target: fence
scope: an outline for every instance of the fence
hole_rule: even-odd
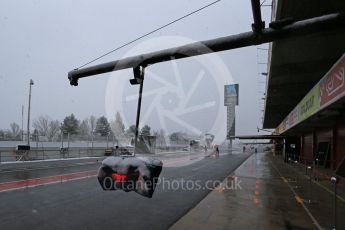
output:
[[[74,158],[89,157],[96,157],[105,156],[107,148],[60,148],[38,149],[33,149],[25,151],[24,150],[6,149],[2,148],[0,151],[0,162],[23,161],[35,161],[39,160],[60,159]]]
[[[0,147],[0,163],[6,162],[19,161],[35,161],[39,160],[60,159],[76,158],[87,157],[97,157],[109,155],[113,154],[113,147],[69,147],[71,148],[66,147],[62,148],[58,147],[34,147],[27,151],[21,150],[17,150],[13,147]],[[154,153],[174,152],[178,152],[189,151],[188,146],[168,146],[166,147],[157,147]],[[134,148],[130,146],[125,147],[131,154],[134,150]]]

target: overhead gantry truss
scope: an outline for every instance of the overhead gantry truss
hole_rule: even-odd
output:
[[[260,0],[251,0],[254,23],[252,25],[252,31],[204,41],[196,42],[185,45],[162,50],[126,58],[89,67],[71,70],[67,75],[71,85],[78,86],[78,80],[82,78],[124,69],[133,68],[134,78],[130,80],[131,84],[140,84],[138,102],[136,123],[135,148],[134,152],[135,154],[137,145],[141,103],[144,78],[144,73],[145,67],[158,63],[168,61],[190,57],[216,52],[263,44],[266,43],[284,39],[291,39],[296,37],[335,30],[341,28],[345,28],[345,12],[334,13],[304,20],[298,21],[294,21],[292,18],[271,22],[268,28],[265,28],[265,24],[262,20],[261,15]],[[272,139],[272,135],[268,138]]]
[[[252,4],[254,21],[252,25],[253,31],[193,43],[140,55],[129,57],[122,59],[89,67],[73,70],[68,73],[68,77],[71,85],[78,86],[78,79],[90,76],[130,68],[135,68],[139,66],[147,66],[162,62],[201,55],[216,52],[263,44],[283,39],[289,39],[310,34],[326,32],[341,28],[345,28],[345,12],[334,13],[313,18],[294,22],[293,19],[271,22],[268,28],[264,28],[264,23],[261,18],[260,8],[256,8],[258,0],[252,0]]]

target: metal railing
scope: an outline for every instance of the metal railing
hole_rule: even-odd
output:
[[[17,150],[14,148],[6,148],[0,149],[0,163],[8,162],[21,161],[35,161],[39,160],[62,159],[76,158],[89,157],[98,157],[112,155],[117,155],[113,147],[108,148],[106,147],[69,147],[71,148],[66,147],[62,148],[54,147],[48,147],[44,148],[33,148],[30,150]],[[164,147],[156,147],[155,153],[174,152],[185,152],[190,150],[187,146],[166,146]],[[129,152],[133,152],[133,147],[125,147]]]
[[[23,150],[5,150],[0,151],[0,163],[18,161],[35,161],[39,160],[62,159],[74,158],[91,157],[96,157],[105,156],[107,148],[67,148],[45,149],[35,149],[23,151]]]
[[[336,164],[338,162],[334,160],[325,160],[323,165],[322,166],[318,160],[311,157],[305,157],[297,155],[291,154],[287,154],[287,162],[291,165],[297,170],[305,174],[306,175],[310,175],[310,172],[314,181],[321,181],[325,180],[330,181],[331,177],[335,175],[335,171],[331,167]],[[340,183],[342,184],[340,185],[345,187],[345,183]],[[325,165],[330,166],[330,167],[325,167]]]

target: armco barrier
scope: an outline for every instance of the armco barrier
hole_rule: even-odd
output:
[[[18,151],[14,149],[6,149],[0,151],[0,163],[18,161],[34,161],[39,160],[60,159],[70,158],[93,157],[100,157],[105,155],[105,150],[108,148],[71,148],[62,150],[58,148],[53,149],[52,148],[48,149],[34,149],[26,151]]]

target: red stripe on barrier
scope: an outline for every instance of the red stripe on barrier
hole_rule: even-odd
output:
[[[60,182],[64,182],[72,180],[80,179],[90,177],[92,177],[97,175],[97,170],[94,170],[90,171],[86,171],[74,173],[58,175],[43,177],[17,181],[6,182],[0,183],[0,192],[12,190],[16,189],[20,189],[30,187],[55,183]]]

